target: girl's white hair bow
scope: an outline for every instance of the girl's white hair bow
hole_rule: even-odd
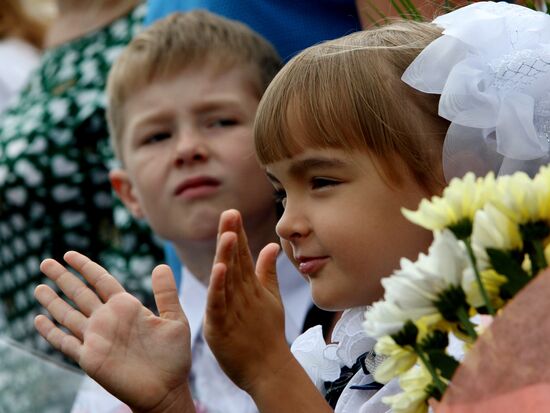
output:
[[[477,2],[437,18],[432,22],[443,28],[443,35],[426,47],[406,70],[402,78],[409,86],[426,93],[440,94],[439,115],[451,122],[443,146],[443,167],[447,181],[470,171],[483,175],[490,170],[500,174],[507,174],[519,170],[534,174],[542,164],[550,163],[550,16],[521,6],[507,3]]]

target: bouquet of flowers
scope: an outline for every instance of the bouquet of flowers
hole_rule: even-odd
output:
[[[397,376],[403,392],[383,399],[397,413],[428,411],[429,400],[443,400],[434,408],[438,412],[465,412],[484,411],[495,407],[495,397],[500,397],[501,407],[495,411],[519,411],[508,400],[511,393],[515,402],[535,399],[532,391],[527,398],[522,399],[517,395],[529,385],[550,382],[546,367],[538,364],[543,352],[544,339],[550,338],[550,326],[544,326],[550,306],[540,295],[550,291],[550,275],[543,272],[550,261],[550,167],[544,166],[533,179],[523,172],[496,178],[492,173],[477,179],[471,172],[460,179],[454,178],[441,196],[422,201],[417,211],[402,211],[409,220],[434,232],[434,240],[427,254],[421,254],[416,262],[402,258],[399,270],[382,281],[385,291],[384,299],[376,303],[366,311],[364,328],[369,335],[378,339],[375,352],[386,357],[375,373],[376,380],[384,384]],[[449,350],[449,340],[454,341],[458,351]],[[495,320],[489,327],[486,319]],[[460,363],[464,352],[467,358]],[[539,395],[549,394],[540,390]]]

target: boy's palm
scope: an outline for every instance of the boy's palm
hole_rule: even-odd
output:
[[[187,321],[178,301],[176,288],[169,269],[165,266],[158,266],[153,273],[153,289],[160,316],[156,316],[135,298],[126,292],[120,284],[102,268],[82,255],[74,252],[66,253],[65,260],[82,275],[94,287],[95,293],[55,260],[45,260],[41,267],[42,271],[60,287],[75,304],[77,309],[73,308],[46,285],[37,286],[35,295],[57,321],[69,330],[69,334],[65,333],[44,316],[37,317],[35,323],[40,334],[54,346],[72,358],[93,378],[118,398],[128,403],[132,408],[145,411],[162,410],[162,406],[170,401],[165,399],[186,385],[191,362],[190,358],[189,329]]]

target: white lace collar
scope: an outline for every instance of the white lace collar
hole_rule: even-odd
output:
[[[312,327],[297,338],[291,348],[292,353],[300,363],[320,391],[324,391],[324,381],[335,381],[340,375],[340,371],[343,366],[351,367],[361,355],[372,350],[376,342],[373,338],[367,336],[362,327],[364,320],[365,306],[345,310],[335,327],[332,336],[332,344],[327,345],[323,337],[321,326]]]

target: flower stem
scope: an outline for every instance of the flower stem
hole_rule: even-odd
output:
[[[474,325],[470,320],[466,311],[464,307],[460,307],[457,312],[457,316],[460,321],[460,325],[464,328],[470,338],[471,338],[475,341],[476,340],[478,336],[476,331],[475,330]]]
[[[446,389],[446,384],[442,381],[440,377],[424,352],[419,349],[415,346],[414,349],[420,359],[432,377],[434,386],[438,389],[441,395],[443,395]]]
[[[532,259],[533,272],[532,276],[536,276],[539,271],[547,267],[548,265],[544,252],[542,241],[539,239],[532,241],[532,244],[534,252],[534,256]]]
[[[494,316],[496,313],[490,301],[487,293],[483,284],[477,265],[476,259],[469,239],[465,239],[464,242],[471,262],[473,267],[479,289],[488,311],[490,315]]]

